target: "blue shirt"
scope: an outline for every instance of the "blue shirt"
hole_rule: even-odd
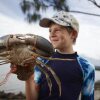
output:
[[[50,72],[48,71],[47,71],[49,75],[53,85],[52,87],[52,91],[50,97],[49,95],[49,91],[50,93],[49,89],[45,76],[43,73],[39,75],[41,77],[38,79],[38,83],[40,83],[40,87],[39,100],[78,100],[80,92],[82,95],[82,100],[94,100],[94,93],[93,95],[94,89],[94,67],[90,64],[88,64],[90,63],[76,54],[78,53],[68,54],[61,54],[57,52],[51,57],[56,58],[71,59],[75,59],[71,61],[59,61],[61,60],[57,61],[57,60],[52,61],[48,61],[47,64],[47,65],[51,66],[51,67],[55,72],[59,78],[61,82],[61,91],[62,93],[60,97],[59,95],[59,91],[58,86],[54,78]],[[37,73],[37,70],[39,73],[39,69],[38,71],[36,67],[35,69]],[[91,94],[90,92],[91,90]]]

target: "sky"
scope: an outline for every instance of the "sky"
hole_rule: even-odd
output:
[[[19,33],[23,34],[30,33],[36,34],[44,37],[48,39],[48,29],[40,27],[38,22],[36,23],[30,24],[25,20],[25,16],[22,12],[19,5],[21,0],[1,0],[0,3],[0,36],[2,36],[8,34],[14,34]],[[85,56],[89,58],[95,59],[95,62],[93,59],[93,63],[96,65],[100,66],[100,17],[95,16],[91,16],[77,13],[71,13],[78,19],[80,26],[80,28],[77,41],[75,46],[74,47],[76,51],[80,53],[80,54]],[[96,14],[100,14],[100,8],[98,8],[92,4],[92,3],[87,0],[68,0],[68,4],[70,5],[70,10],[87,12]],[[8,90],[14,91],[18,91],[22,88],[23,92],[24,90],[24,86],[23,82],[17,80],[16,75],[11,75],[11,76],[6,84],[0,87],[1,91],[3,89],[10,91]],[[0,66],[0,80],[3,79],[6,74],[9,70],[9,65]],[[43,13],[43,16],[50,17],[55,13],[54,11],[50,10],[49,10],[45,13]],[[96,80],[98,80],[100,76],[100,75],[99,71],[96,71]],[[99,4],[100,4],[100,0],[97,0]],[[12,86],[10,85],[13,84]]]
[[[76,47],[79,51],[79,52],[84,54],[90,57],[97,58],[95,59],[100,59],[100,44],[99,46],[100,42],[100,29],[99,31],[100,23],[100,17],[95,16],[91,16],[82,14],[78,14],[74,13],[74,14],[78,20],[80,24],[80,29],[79,36]],[[100,8],[98,8],[92,4],[92,3],[87,0],[72,0],[74,1],[69,0],[70,10],[81,11],[95,14],[99,14],[100,16]],[[100,4],[100,0],[95,0],[98,1],[99,5]],[[73,6],[74,5],[76,6]]]

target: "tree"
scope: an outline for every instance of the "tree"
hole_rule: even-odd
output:
[[[61,9],[68,11],[69,11],[69,8],[68,8],[66,0],[22,0],[22,2],[20,4],[22,10],[25,15],[26,13],[27,18],[26,18],[29,22],[36,21],[41,18],[42,14],[40,13],[41,9],[42,11],[46,11],[49,7],[53,8],[55,10],[63,10]]]
[[[100,8],[100,4],[98,4],[96,0],[87,0],[93,3],[96,7]]]
[[[86,13],[88,12],[76,11],[70,11],[69,8],[67,1],[68,0],[22,0],[22,2],[20,4],[22,10],[25,15],[26,13],[26,18],[28,21],[29,22],[33,22],[34,21],[35,22],[41,18],[42,14],[39,12],[44,11],[45,11],[50,7],[55,10],[62,10],[69,11],[74,13],[78,13],[90,15],[95,16],[100,16],[100,15],[96,14]],[[100,8],[100,5],[95,1],[97,0],[86,0],[93,3],[96,7]]]

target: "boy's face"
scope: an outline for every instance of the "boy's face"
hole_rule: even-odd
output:
[[[67,49],[71,47],[72,47],[73,44],[72,33],[68,33],[67,28],[64,27],[57,24],[51,24],[51,26],[49,28],[49,33],[50,31],[49,37],[52,44],[54,48],[62,51],[62,50]]]

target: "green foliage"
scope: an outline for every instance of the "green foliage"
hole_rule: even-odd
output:
[[[26,18],[28,21],[28,22],[32,23],[30,22],[35,22],[39,20],[41,18],[42,14],[39,12],[44,11],[46,11],[49,7],[55,10],[64,10],[69,11],[69,9],[67,5],[67,1],[65,0],[22,0],[22,2],[20,4],[21,8],[23,12],[26,16]]]

